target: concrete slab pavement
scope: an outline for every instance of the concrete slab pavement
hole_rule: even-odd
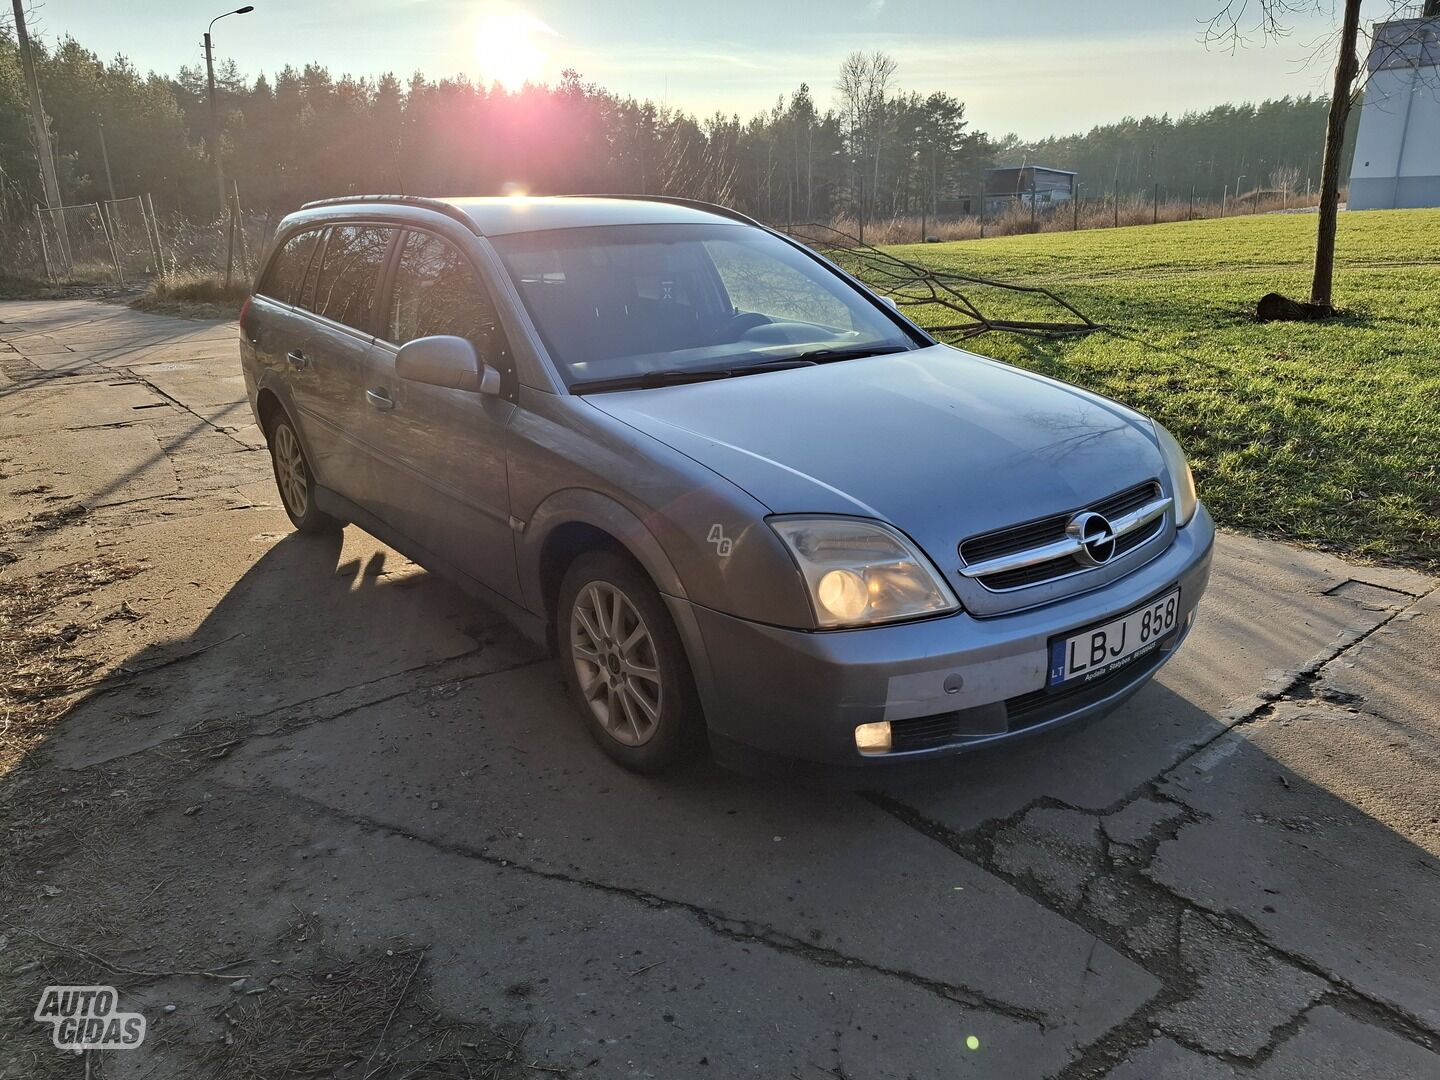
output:
[[[0,551],[0,588],[103,559],[135,572],[65,597],[34,629],[70,626],[98,672],[21,766],[0,779],[0,834],[10,846],[0,887],[0,1077],[74,1074],[27,1018],[37,986],[60,970],[134,994],[164,1036],[105,1067],[153,1077],[233,1074],[261,1016],[272,1045],[314,1036],[283,1021],[313,1007],[315,987],[404,949],[423,958],[395,1007],[419,1041],[471,1024],[498,1075],[534,1075],[532,1064],[573,1076],[1146,1077],[1430,1076],[1438,1073],[1436,890],[1436,581],[1239,536],[1221,536],[1212,587],[1193,638],[1153,684],[1108,719],[857,794],[749,780],[710,768],[664,783],[620,773],[586,739],[561,696],[558,669],[496,618],[354,528],[330,544],[290,534],[235,375],[234,326],[188,323],[77,301],[0,304]],[[383,1034],[333,1019],[326,1038],[363,1060],[399,1052]],[[233,996],[218,965],[240,958],[267,974]]]

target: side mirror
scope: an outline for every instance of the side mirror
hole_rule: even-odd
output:
[[[880,295],[880,300],[893,310],[899,310],[897,301],[892,296],[886,295]]]
[[[414,339],[401,346],[396,356],[396,372],[400,377],[420,383],[493,395],[500,394],[501,382],[499,371],[481,362],[474,345],[464,338],[447,334]]]

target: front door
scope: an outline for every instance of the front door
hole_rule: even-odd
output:
[[[508,398],[411,382],[395,375],[395,356],[401,344],[419,337],[450,334],[466,338],[482,351],[499,331],[492,303],[473,265],[451,241],[415,230],[402,238],[390,299],[373,352],[367,392],[369,440],[376,449],[381,516],[386,523],[464,573],[506,597],[520,600],[509,514],[506,431],[514,406]]]

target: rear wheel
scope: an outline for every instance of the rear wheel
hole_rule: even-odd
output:
[[[704,745],[704,723],[688,662],[668,610],[649,578],[632,563],[613,553],[584,554],[571,566],[562,583],[556,614],[556,634],[571,695],[592,736],[606,753],[626,768],[645,773],[665,772],[691,757]]]
[[[335,531],[341,527],[339,522],[318,509],[315,503],[315,483],[313,473],[289,416],[279,413],[269,426],[268,439],[275,479],[285,510],[296,530],[307,533],[319,533]]]

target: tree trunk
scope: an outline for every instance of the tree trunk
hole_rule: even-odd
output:
[[[1327,311],[1332,308],[1332,292],[1340,181],[1340,169],[1346,126],[1351,105],[1351,92],[1359,70],[1357,49],[1361,0],[1346,0],[1334,86],[1329,108],[1322,168],[1317,240],[1310,303]]]

